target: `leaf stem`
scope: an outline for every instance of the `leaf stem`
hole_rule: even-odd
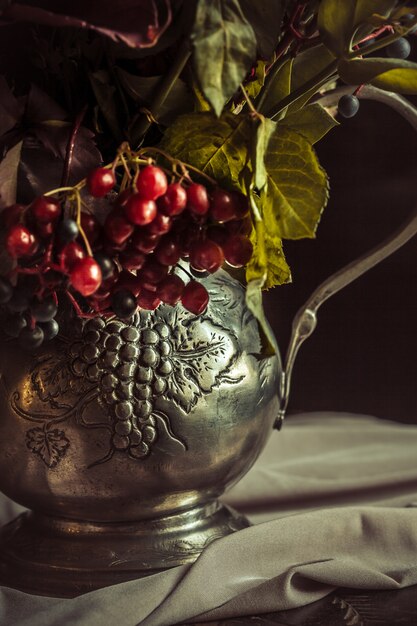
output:
[[[184,40],[181,45],[177,56],[174,63],[168,72],[161,80],[160,84],[158,85],[155,97],[149,109],[152,118],[156,118],[162,105],[172,89],[174,84],[183,70],[191,55],[190,45],[188,40]],[[131,132],[131,144],[139,146],[142,142],[143,138],[152,123],[150,116],[143,114],[138,119],[132,127]]]

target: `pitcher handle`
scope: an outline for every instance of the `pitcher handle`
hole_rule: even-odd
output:
[[[292,373],[295,360],[301,345],[313,332],[317,324],[317,312],[319,308],[326,300],[393,253],[413,237],[417,232],[417,209],[415,209],[409,219],[404,223],[400,229],[379,245],[338,271],[320,285],[306,302],[298,311],[293,321],[292,332],[279,385],[280,408],[274,427],[279,430],[281,428],[288,404]],[[369,99],[379,101],[391,107],[409,122],[417,132],[417,108],[401,96],[369,85],[364,85],[358,94],[358,98]],[[317,100],[324,106],[335,106],[342,95],[351,92],[351,87],[340,87],[331,92],[327,92]]]
[[[281,375],[280,390],[280,410],[275,428],[280,429],[287,408],[289,396],[292,371],[297,354],[302,344],[315,330],[317,323],[317,312],[321,305],[332,296],[400,248],[417,233],[417,208],[408,220],[404,223],[400,229],[383,242],[374,248],[332,275],[321,284],[298,311],[293,321],[291,337],[286,356],[284,369]]]

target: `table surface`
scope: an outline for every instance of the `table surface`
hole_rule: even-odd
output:
[[[327,626],[417,626],[417,585],[400,590],[382,591],[370,591],[346,589],[340,589],[320,600],[304,607],[296,609],[254,616],[238,617],[225,620],[190,624],[193,626]]]

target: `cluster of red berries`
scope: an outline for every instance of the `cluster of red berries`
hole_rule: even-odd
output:
[[[17,336],[26,347],[35,348],[58,333],[56,319],[59,292],[65,292],[80,315],[115,315],[123,319],[130,318],[138,308],[153,310],[162,302],[173,306],[179,301],[191,313],[200,314],[206,309],[209,297],[205,287],[183,269],[187,284],[178,274],[178,262],[185,258],[195,271],[214,273],[226,262],[233,267],[243,267],[252,256],[252,246],[248,236],[251,229],[247,198],[241,194],[216,187],[210,189],[189,179],[168,181],[164,170],[152,163],[144,166],[125,189],[111,198],[111,209],[102,225],[93,214],[79,210],[75,218],[68,216],[68,196],[62,200],[48,196],[37,197],[30,206],[12,205],[1,212],[0,230],[4,233],[5,246],[10,256],[16,260],[16,266],[7,277],[0,277],[0,304],[6,305],[12,315],[4,330],[12,336]],[[86,179],[87,191],[95,198],[104,198],[115,188],[117,181],[114,169],[102,167],[92,171]]]

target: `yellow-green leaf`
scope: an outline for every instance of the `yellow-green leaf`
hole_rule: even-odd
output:
[[[320,165],[311,143],[300,134],[289,128],[279,125],[276,132],[271,137],[265,159],[265,163],[268,174],[267,188],[260,195],[263,220],[269,223],[273,215],[277,225],[277,234],[280,238],[295,239],[314,237],[319,220],[328,198],[328,180],[326,174]]]
[[[417,64],[409,61],[398,59],[368,58],[348,61],[344,60],[339,63],[339,74],[342,80],[348,84],[353,84],[370,83],[382,89],[394,91],[398,93],[409,94],[417,94]]]
[[[280,123],[280,125],[288,127],[302,135],[312,144],[318,141],[334,127],[339,124],[336,120],[324,107],[317,103],[307,105],[307,106],[286,116]]]
[[[252,231],[251,238],[253,249],[253,255],[246,269],[246,278],[248,283],[255,280],[261,281],[263,289],[268,289],[286,283],[291,282],[291,272],[284,255],[281,238],[277,235],[277,223],[275,217],[270,214],[264,216],[264,220],[257,223],[256,228]]]
[[[198,112],[181,116],[167,129],[161,147],[171,155],[198,168],[199,170],[216,179],[218,183],[229,188],[241,188],[240,177],[250,157],[251,137],[252,125],[246,116],[240,116],[227,113],[218,118],[208,112]]]

